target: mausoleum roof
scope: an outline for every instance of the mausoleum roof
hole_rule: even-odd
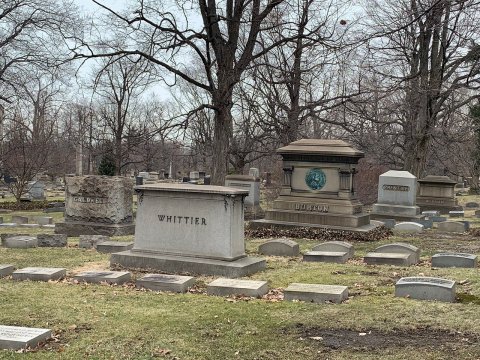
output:
[[[427,176],[419,180],[417,180],[421,183],[437,183],[456,184],[456,181],[455,181],[451,179],[447,176],[443,176],[427,175]]]
[[[277,149],[277,153],[282,154],[300,154],[323,155],[327,155],[351,157],[356,157],[360,158],[364,156],[364,153],[354,148],[348,143],[342,140],[326,139],[304,139],[295,141],[284,147]]]

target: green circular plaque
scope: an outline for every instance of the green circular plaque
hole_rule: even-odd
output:
[[[308,187],[313,190],[319,190],[323,188],[325,186],[326,182],[326,176],[322,169],[317,168],[313,168],[309,170],[308,171],[305,177],[305,181]]]

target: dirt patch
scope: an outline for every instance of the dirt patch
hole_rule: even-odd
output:
[[[301,338],[313,341],[320,345],[334,350],[353,349],[374,350],[401,347],[430,348],[454,348],[460,346],[478,345],[480,338],[480,334],[467,333],[429,328],[429,327],[413,329],[394,329],[388,332],[382,332],[378,330],[357,331],[346,329],[324,329],[316,327],[307,327],[302,324],[297,324],[295,330]]]

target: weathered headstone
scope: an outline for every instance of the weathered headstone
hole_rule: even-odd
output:
[[[409,233],[418,233],[423,231],[424,227],[423,225],[416,222],[401,222],[397,224],[396,224],[393,230],[394,232]]]
[[[280,195],[274,202],[272,210],[265,211],[265,219],[251,221],[250,226],[254,228],[277,226],[293,228],[297,227],[332,228],[336,230],[346,230],[354,232],[364,232],[372,230],[376,227],[370,224],[370,216],[363,211],[363,206],[357,199],[354,189],[356,169],[359,160],[363,157],[364,153],[354,148],[344,141],[338,140],[304,139],[292,143],[277,150],[283,159],[284,178]]]
[[[284,299],[288,301],[298,300],[307,302],[322,303],[329,302],[340,303],[348,298],[348,287],[345,286],[331,285],[309,284],[299,283],[291,283],[284,291]]]
[[[12,223],[21,224],[27,224],[29,219],[28,218],[28,217],[17,215],[12,215],[11,219]]]
[[[467,229],[467,225],[463,222],[448,221],[440,223],[436,226],[439,231],[450,232],[462,233],[466,231]]]
[[[93,235],[97,234],[113,236],[120,235],[129,235],[134,233],[133,214],[133,180],[122,177],[99,176],[89,175],[87,176],[80,176],[66,177],[66,198],[65,223],[56,223],[55,232],[65,234],[72,236],[84,235],[88,234]]]
[[[198,184],[199,180],[200,180],[200,176],[198,171],[191,171],[189,177],[190,178],[189,182],[194,184]]]
[[[447,218],[446,217],[436,216],[430,216],[429,219],[431,219],[435,224],[435,222],[438,223],[447,221]]]
[[[276,239],[268,241],[260,245],[258,251],[260,254],[272,256],[299,256],[299,245],[294,241],[287,239],[283,238],[281,239]]]
[[[348,259],[348,253],[344,252],[321,251],[309,251],[303,255],[303,261],[308,262],[322,262],[341,263],[345,263]]]
[[[38,246],[41,247],[66,247],[67,245],[67,235],[65,234],[38,234],[37,236]]]
[[[2,223],[1,222],[0,227],[17,227],[17,223]]]
[[[474,209],[479,207],[479,203],[475,202],[467,202],[465,205],[465,207],[470,209]]]
[[[3,242],[3,246],[7,247],[8,248],[33,248],[38,246],[38,242],[36,237],[28,236],[10,236],[12,237],[7,237]]]
[[[105,282],[109,284],[115,284],[119,285],[131,280],[131,272],[113,271],[105,271],[88,271],[80,273],[74,276],[74,280],[79,282],[94,283],[100,283]]]
[[[32,328],[12,326],[8,326],[0,325],[0,349],[13,350],[17,350],[36,347],[39,343],[48,340],[51,336],[51,330],[47,329],[39,328]]]
[[[457,218],[455,217],[464,217],[465,215],[464,211],[449,211],[449,217],[453,218],[453,217]]]
[[[212,295],[222,296],[237,295],[241,295],[253,297],[260,297],[264,295],[268,292],[268,285],[266,281],[245,280],[231,279],[220,278],[213,281],[207,285],[207,294]]]
[[[421,225],[423,225],[424,230],[425,229],[432,229],[433,227],[433,220],[429,218],[425,218],[427,219],[418,219],[410,221]]]
[[[348,258],[352,258],[354,255],[354,248],[352,244],[342,241],[328,241],[330,242],[326,242],[313,246],[312,251],[336,252],[346,252],[348,256]]]
[[[45,217],[41,216],[43,217],[35,217],[35,220],[37,224],[42,225],[46,225],[53,224],[53,218],[51,217]]]
[[[412,261],[414,261],[414,263],[418,263],[420,259],[421,252],[419,248],[410,244],[398,242],[399,243],[394,243],[382,245],[376,248],[374,252],[389,253],[398,253],[402,254],[404,253],[411,254],[412,256]]]
[[[29,189],[28,190],[28,198],[32,199],[33,200],[44,200],[45,198],[45,185],[43,182],[39,181],[33,181],[35,182],[30,182],[28,185]]]
[[[380,175],[378,189],[378,198],[377,203],[372,206],[371,218],[376,219],[394,219],[398,221],[408,221],[412,219],[424,218],[420,213],[420,209],[416,204],[416,198],[417,184],[416,177],[407,171],[401,171],[391,170]]]
[[[35,224],[31,223],[29,224],[19,224],[19,227],[28,228],[37,228],[41,226],[39,224]]]
[[[407,277],[399,279],[395,286],[395,297],[405,297],[422,300],[433,300],[445,302],[455,302],[455,281],[444,279],[429,277]]]
[[[381,247],[376,248],[374,252],[367,253],[364,258],[365,262],[370,265],[387,264],[387,265],[408,266],[418,263],[420,256],[420,250],[416,247],[412,245],[403,243],[393,243],[380,246]]]
[[[145,185],[136,187],[139,199],[137,212],[134,247],[130,250],[111,254],[111,266],[119,265],[129,268],[145,268],[158,270],[162,272],[186,272],[198,274],[218,275],[228,277],[238,277],[262,270],[265,266],[265,259],[247,257],[245,253],[243,210],[242,202],[248,191],[217,186],[200,186],[189,184],[179,184],[162,183],[153,185]]]
[[[110,240],[110,237],[103,235],[80,235],[79,240],[79,248],[83,248],[87,249],[96,248],[98,244]]]
[[[428,210],[426,211],[422,211],[422,215],[425,215],[426,217],[439,216],[440,216],[440,211],[436,210]]]
[[[136,281],[136,287],[149,289],[155,291],[166,291],[183,293],[187,291],[195,282],[195,278],[190,276],[171,275],[161,274],[146,274],[140,279]]]
[[[260,178],[247,175],[228,175],[225,179],[225,186],[230,187],[236,188],[244,190],[248,190],[248,195],[245,199],[245,205],[249,207],[258,207],[260,202]]]
[[[0,264],[0,277],[8,276],[8,275],[12,274],[12,273],[15,269],[13,265],[10,265]]]
[[[26,280],[39,281],[58,280],[66,276],[66,268],[55,268],[33,267],[29,267],[13,271],[12,276],[13,280]]]
[[[461,253],[439,253],[432,256],[432,267],[446,267],[469,268],[477,268],[478,258],[475,254]]]
[[[422,210],[437,210],[444,214],[451,210],[460,210],[461,208],[455,198],[455,189],[454,191],[455,182],[446,176],[436,176],[428,175],[422,179],[418,180],[419,186],[417,197],[417,204]]]
[[[133,242],[110,241],[109,241],[104,241],[96,244],[96,249],[98,252],[107,253],[112,253],[129,250],[133,248]]]

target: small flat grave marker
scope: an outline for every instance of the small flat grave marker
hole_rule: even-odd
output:
[[[130,250],[133,248],[134,243],[132,242],[109,241],[108,241],[104,241],[96,244],[96,249],[98,252],[107,253],[112,253]]]
[[[260,297],[264,295],[268,292],[268,285],[266,281],[242,280],[234,279],[220,278],[213,281],[207,285],[207,294],[212,295],[222,296],[237,295],[241,295],[253,297]]]
[[[16,227],[17,225],[17,223],[2,223],[1,222],[0,227]]]
[[[195,278],[188,276],[171,275],[161,274],[147,274],[140,279],[136,281],[136,287],[149,289],[156,291],[166,291],[182,293],[186,292],[195,282]]]
[[[19,224],[19,227],[30,228],[36,228],[41,226],[38,224],[30,223],[26,223],[24,224]]]
[[[322,251],[309,251],[303,255],[303,261],[310,262],[320,262],[341,263],[346,263],[349,257],[347,252]]]
[[[28,217],[16,215],[12,215],[11,220],[12,223],[23,224],[27,224],[28,222]]]
[[[426,300],[435,300],[445,302],[455,302],[455,281],[444,279],[429,277],[407,277],[399,279],[395,286],[395,297],[408,297],[413,299]]]
[[[12,276],[13,280],[26,280],[39,281],[58,280],[66,276],[66,268],[53,268],[33,267],[29,267],[13,271]]]
[[[348,287],[344,286],[332,285],[310,284],[300,283],[291,283],[284,291],[284,299],[289,301],[296,300],[304,301],[306,302],[323,303],[327,302],[340,303],[348,298]]]
[[[434,222],[438,222],[439,223],[447,221],[447,217],[437,216],[430,216],[432,217],[428,217]]]
[[[65,234],[39,234],[37,235],[38,245],[40,247],[63,247],[67,246],[67,235]]]
[[[394,232],[411,233],[418,233],[423,231],[424,227],[423,225],[415,222],[403,222],[396,224],[393,229]]]
[[[0,277],[2,277],[10,275],[14,270],[15,269],[13,265],[8,265],[0,264]]]
[[[258,251],[260,254],[272,256],[299,256],[299,245],[294,241],[287,239],[283,238],[281,239],[277,239],[269,241],[264,243],[259,246]]]
[[[462,233],[466,231],[467,230],[467,226],[464,222],[446,221],[447,222],[439,223],[437,227],[438,231],[451,232]]]
[[[98,283],[105,282],[109,284],[116,284],[120,285],[131,280],[131,272],[109,271],[89,271],[83,272],[78,274],[74,276],[74,280],[81,282],[92,283]]]
[[[470,209],[477,208],[479,207],[479,203],[475,202],[467,202],[465,205],[465,207]]]
[[[412,254],[412,264],[418,263],[420,259],[420,249],[410,244],[399,242],[397,243],[386,244],[375,248],[375,252],[382,253],[386,253],[407,254]]]
[[[325,242],[314,246],[311,251],[333,252],[345,252],[348,254],[348,258],[350,258],[354,256],[354,249],[353,245],[347,242],[339,241],[328,241],[330,242]]]
[[[16,350],[23,349],[29,347],[36,347],[39,343],[48,339],[51,337],[51,330],[47,329],[37,328],[32,328],[12,326],[8,326],[0,325],[0,349]]]
[[[432,267],[446,267],[469,268],[477,268],[478,258],[475,254],[461,253],[439,253],[432,256]]]
[[[3,241],[3,245],[8,248],[32,248],[37,247],[38,243],[38,241],[36,237],[28,236],[12,236],[10,237],[6,237]]]
[[[432,210],[428,211],[424,211],[423,210],[422,215],[428,216],[426,217],[438,216],[440,215],[440,211],[435,210]]]
[[[79,248],[85,248],[87,249],[96,248],[98,244],[102,242],[109,241],[111,237],[104,235],[80,235],[79,238]]]
[[[40,225],[48,225],[53,224],[53,217],[52,217],[38,216],[40,217],[35,217],[35,221]]]
[[[364,258],[365,263],[369,265],[384,265],[409,266],[413,263],[412,259],[413,255],[405,253],[404,254],[398,253],[388,253],[372,252],[366,254]]]
[[[465,214],[464,211],[449,211],[449,216],[452,217],[464,217]]]
[[[424,229],[432,229],[433,227],[433,220],[429,219],[419,219],[417,220],[412,220],[412,222],[417,223],[421,225],[423,225]]]

